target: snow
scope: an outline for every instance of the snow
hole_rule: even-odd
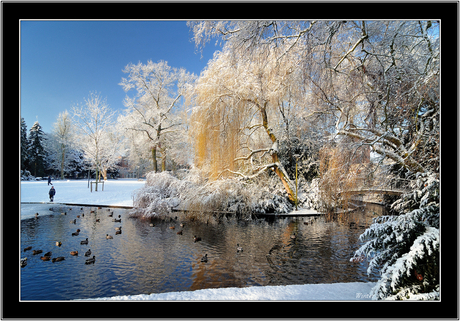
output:
[[[54,203],[49,203],[49,197],[48,192],[51,187],[47,185],[47,180],[39,181],[21,181],[21,203],[25,202],[44,203],[46,204],[21,204],[21,219],[25,219],[33,216],[37,212],[41,215],[51,214],[50,208],[53,204],[66,203],[83,204],[106,205],[133,206],[133,197],[132,193],[136,190],[144,186],[145,181],[139,181],[135,179],[120,179],[118,180],[107,180],[104,185],[104,191],[95,192],[93,187],[93,192],[90,191],[87,180],[71,180],[51,181],[56,190],[56,194],[54,198]],[[98,189],[102,189],[100,184]]]
[[[205,289],[193,291],[187,291],[160,293],[132,295],[126,295],[110,297],[90,299],[88,300],[113,300],[117,301],[130,300],[153,300],[168,301],[172,300],[185,301],[195,300],[206,301],[255,301],[266,300],[289,301],[301,301],[318,300],[343,301],[370,300],[370,291],[375,285],[375,283],[352,282],[350,283],[314,284],[275,286],[257,286],[241,288],[234,287]]]
[[[294,210],[286,214],[289,215],[303,215],[301,216],[308,215],[315,215],[319,214],[319,212],[313,209],[305,208],[298,208],[298,211]]]

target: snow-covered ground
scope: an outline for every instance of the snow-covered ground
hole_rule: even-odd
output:
[[[54,199],[54,204],[63,203],[90,204],[99,205],[116,205],[133,206],[133,192],[138,189],[144,186],[145,181],[139,181],[135,179],[120,179],[118,180],[108,180],[104,185],[104,191],[95,192],[93,187],[93,192],[88,188],[88,184],[86,180],[73,180],[51,181],[56,191]],[[41,215],[51,214],[49,210],[50,206],[48,193],[51,186],[48,186],[47,181],[21,181],[21,202],[43,202],[48,204],[21,204],[21,219],[32,217],[37,212]]]
[[[376,283],[351,282],[353,283],[311,284],[297,285],[275,286],[257,286],[242,288],[217,288],[192,291],[171,292],[165,293],[117,296],[105,298],[97,298],[92,300],[164,300],[169,301],[173,300],[186,301],[192,300],[211,301],[233,300],[242,301],[246,300],[253,301],[266,301],[270,300],[285,301],[308,301],[312,300],[329,301],[341,301],[370,300],[369,292]]]
[[[314,215],[318,214],[318,211],[314,210],[314,209],[298,208],[298,211],[294,210],[286,214],[289,215]]]

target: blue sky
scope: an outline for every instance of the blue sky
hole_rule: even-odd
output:
[[[99,92],[107,101],[111,108],[120,111],[124,109],[123,100],[126,94],[120,85],[121,78],[128,76],[121,71],[129,63],[165,60],[172,67],[183,67],[188,71],[199,75],[217,48],[212,44],[208,44],[202,54],[191,40],[192,34],[185,21],[21,21],[21,116],[25,119],[28,130],[37,119],[45,132],[50,132],[58,114],[67,109],[70,113],[72,105],[79,103],[92,91]]]

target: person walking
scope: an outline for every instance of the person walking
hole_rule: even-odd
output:
[[[53,185],[49,191],[50,202],[53,202],[54,200],[54,196],[56,193],[55,188],[54,190],[54,186]]]
[[[48,176],[48,187],[51,183],[52,186],[51,180],[51,176]]]

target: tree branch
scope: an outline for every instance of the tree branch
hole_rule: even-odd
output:
[[[352,53],[361,42],[368,38],[368,35],[366,34],[364,34],[355,44],[339,61],[333,69],[336,72],[338,67],[349,54]]]
[[[251,153],[246,156],[236,158],[233,160],[234,162],[242,160],[247,160],[255,154],[258,153],[263,152],[267,152],[272,148],[267,148],[263,149],[251,150],[249,147],[245,147],[249,149],[250,149]]]

